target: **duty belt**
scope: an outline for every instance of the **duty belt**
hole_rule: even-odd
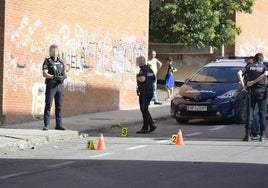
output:
[[[267,87],[263,84],[256,84],[251,87],[253,89],[263,88]]]

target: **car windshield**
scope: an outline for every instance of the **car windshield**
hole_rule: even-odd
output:
[[[240,67],[223,67],[225,66],[220,67],[216,66],[218,67],[204,67],[194,74],[189,81],[190,82],[196,82],[215,83],[235,83],[239,82],[238,75],[237,77],[237,72],[242,69],[244,68]]]

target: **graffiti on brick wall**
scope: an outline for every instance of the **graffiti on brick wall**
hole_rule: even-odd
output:
[[[145,56],[147,53],[145,49],[146,42],[144,40],[144,36],[139,37],[130,35],[118,38],[114,38],[112,34],[108,32],[104,33],[93,33],[83,27],[79,24],[71,25],[64,24],[55,32],[50,31],[45,23],[40,19],[33,20],[25,15],[22,19],[18,27],[12,31],[10,40],[14,45],[9,50],[10,62],[12,65],[13,69],[23,68],[26,70],[20,70],[26,72],[30,69],[39,73],[41,69],[42,61],[36,59],[37,55],[44,57],[47,56],[47,47],[53,43],[58,44],[60,48],[60,56],[70,69],[68,76],[72,78],[67,81],[66,88],[72,92],[85,92],[89,84],[90,86],[90,78],[96,74],[104,76],[111,80],[118,87],[132,88],[136,86],[134,81],[137,68],[135,62],[135,58],[141,55]],[[22,78],[21,84],[17,84],[17,82],[9,83],[14,85],[14,88],[24,85]],[[22,49],[28,52],[24,55],[19,54]],[[5,72],[6,75],[13,71],[13,70]],[[30,61],[32,65],[28,65]],[[39,66],[33,66],[34,64]],[[41,78],[35,78],[39,80]],[[80,76],[82,73],[83,77]],[[40,73],[37,77],[41,75]]]
[[[50,29],[48,25],[40,19],[34,19],[28,16],[24,16],[21,20],[18,26],[9,31],[11,44],[6,48],[5,61],[9,63],[4,72],[5,80],[4,85],[11,89],[4,90],[4,92],[23,92],[27,93],[32,92],[32,115],[34,119],[38,119],[43,115],[45,86],[42,74],[42,68],[43,60],[48,54],[48,48],[52,43],[59,45],[60,52],[60,56],[64,61],[67,67],[69,67],[68,77],[64,84],[65,89],[70,92],[77,92],[85,94],[93,87],[92,78],[95,76],[101,76],[104,80],[109,82],[110,86],[119,90],[124,88],[124,91],[135,88],[136,84],[135,77],[137,71],[137,67],[135,61],[137,56],[146,56],[146,39],[145,32],[140,34],[140,36],[126,34],[125,36],[115,37],[119,35],[108,31],[102,31],[95,33],[85,28],[78,23],[73,25],[63,24],[56,28]],[[119,104],[118,94],[112,93],[114,99],[114,103]]]
[[[35,83],[32,88],[32,113],[33,119],[37,120],[42,118],[45,105],[45,91],[46,85],[43,83]]]
[[[249,32],[246,39],[244,39],[243,43],[239,44],[237,44],[238,48],[237,56],[250,56],[254,55],[259,52],[266,54],[268,53],[268,45],[267,47],[268,41],[265,40],[266,36],[262,37],[259,36],[259,37],[250,33]]]
[[[65,80],[64,87],[64,88],[68,89],[67,90],[72,92],[77,91],[84,93],[86,93],[86,89],[92,87],[84,81],[76,80],[74,80],[70,77],[69,77]]]
[[[7,66],[4,71],[5,77],[5,83],[4,81],[5,86],[8,86],[8,88],[12,88],[12,92],[17,92],[19,88],[21,90],[19,91],[29,92],[28,84],[30,80],[31,81],[33,82],[37,80],[40,80],[40,75],[42,75],[42,64],[36,63],[35,64],[32,60],[25,60],[29,57],[27,55],[19,60],[18,58],[13,56],[11,52],[7,52],[6,55],[7,56],[6,61],[10,62],[10,66]],[[29,64],[29,66],[23,65],[19,63],[21,62],[25,62],[27,61]],[[8,90],[4,90],[3,92],[8,92]],[[31,78],[28,78],[30,74]]]
[[[38,45],[38,41],[34,40],[32,36],[37,29],[41,27],[42,27],[42,23],[40,19],[37,19],[35,22],[31,23],[29,18],[25,16],[22,20],[19,27],[12,33],[11,38],[11,42],[15,43],[17,48],[30,47],[31,51],[37,52],[41,52],[44,50],[36,48]]]
[[[32,88],[32,113],[33,119],[37,120],[43,118],[43,114],[45,105],[45,95],[46,85],[43,83],[37,83],[39,82],[35,83],[34,84]],[[69,78],[65,81],[65,87],[70,91],[79,91],[84,93],[86,92],[86,88],[88,87],[85,82],[73,80]],[[51,113],[53,113],[52,110]]]

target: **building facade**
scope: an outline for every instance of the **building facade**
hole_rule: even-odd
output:
[[[15,0],[0,0],[0,78],[1,89],[0,111],[6,118],[6,123],[18,123],[42,118],[43,114],[45,91],[44,79],[42,75],[42,65],[45,58],[48,54],[48,49],[51,44],[58,44],[60,52],[60,56],[71,70],[67,73],[68,77],[64,84],[65,91],[63,109],[64,116],[135,107],[138,105],[136,94],[136,75],[137,71],[136,56],[147,54],[149,14],[149,0],[89,0],[49,0],[29,0],[25,1]]]
[[[237,35],[235,46],[235,54],[238,56],[246,56],[253,55],[258,52],[260,52],[264,53],[266,59],[268,59],[268,31],[267,27],[268,23],[268,13],[267,15],[268,4],[266,0],[255,0],[255,3],[252,14],[236,13],[236,25],[242,28],[242,32],[238,37]]]
[[[268,31],[267,27],[268,23],[268,15],[267,13],[268,5],[266,0],[256,0],[254,5],[252,14],[247,14],[238,12],[234,15],[233,19],[235,20],[236,25],[240,27],[242,31],[242,33],[236,37],[235,45],[225,46],[224,53],[223,53],[225,58],[232,56],[244,57],[249,56],[255,55],[255,53],[260,52],[264,53],[266,59],[268,59]],[[176,47],[177,51],[170,50],[170,52],[166,54],[166,50],[163,50],[163,46],[160,48],[154,48],[154,44],[150,44],[150,49],[155,49],[158,53],[157,58],[163,62],[163,68],[161,68],[158,74],[158,79],[163,80],[167,71],[168,66],[165,62],[167,57],[173,57],[175,66],[178,68],[178,72],[175,73],[175,77],[177,81],[182,82],[190,76],[197,70],[201,67],[218,57],[222,57],[222,50],[220,49],[212,53],[208,50],[192,48],[186,48],[182,46]],[[152,0],[156,2],[159,0]]]

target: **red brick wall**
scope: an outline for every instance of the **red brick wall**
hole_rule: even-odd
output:
[[[267,15],[268,5],[267,0],[256,0],[254,5],[253,14],[247,14],[237,13],[236,16],[236,22],[237,26],[241,27],[242,31],[242,32],[236,39],[236,43],[235,54],[238,56],[246,56],[253,55],[258,52],[263,52],[267,60],[268,56],[268,31],[267,27],[268,23],[268,13]]]
[[[65,98],[63,108],[64,116],[117,109],[137,107],[137,98],[135,92],[135,76],[137,69],[134,59],[141,53],[147,52],[148,40],[148,28],[149,0],[93,0],[89,1],[81,0],[37,0],[30,0],[26,1],[14,0],[6,2],[5,8],[6,12],[5,17],[4,83],[3,102],[2,109],[7,118],[8,123],[13,123],[27,121],[37,118],[42,117],[44,98],[44,90],[42,74],[42,64],[44,59],[48,54],[48,48],[53,42],[59,45],[61,56],[71,68],[65,83]]]

